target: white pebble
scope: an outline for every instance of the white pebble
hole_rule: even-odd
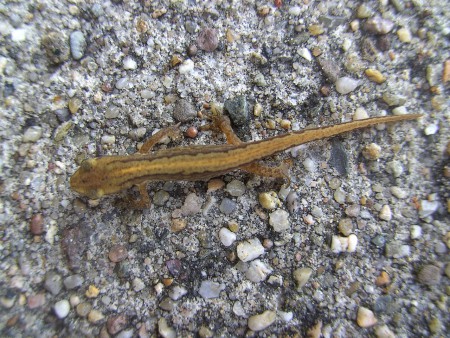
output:
[[[111,135],[103,135],[101,138],[101,143],[104,144],[114,144],[115,142],[115,136]]]
[[[232,180],[231,182],[227,184],[226,189],[227,192],[232,196],[237,197],[241,196],[245,193],[246,189],[246,187],[244,183],[238,180]]]
[[[436,212],[439,206],[439,202],[437,201],[420,200],[419,213],[419,217],[424,218],[430,216],[435,212]]]
[[[248,327],[253,331],[260,331],[265,329],[272,324],[273,324],[276,318],[276,313],[273,311],[267,310],[262,313],[257,315],[251,316],[248,320]]]
[[[191,73],[194,69],[194,63],[192,60],[188,59],[187,59],[179,66],[179,70],[180,74],[186,74]]]
[[[233,313],[238,316],[241,317],[246,317],[246,314],[244,309],[241,303],[242,302],[236,301],[233,305]]]
[[[33,126],[29,128],[25,131],[25,132],[22,139],[23,142],[35,142],[39,140],[41,138],[42,134],[42,128],[38,126]]]
[[[290,322],[293,318],[293,312],[290,312],[278,311],[278,315],[285,323]]]
[[[358,239],[356,235],[354,234],[350,234],[348,237],[348,245],[347,252],[349,252],[351,253],[356,251],[357,243],[358,243]]]
[[[225,247],[229,247],[230,246],[235,242],[236,238],[237,237],[235,233],[226,228],[221,228],[219,232],[219,238],[221,242]]]
[[[412,225],[410,228],[410,235],[411,239],[417,239],[421,237],[422,235],[422,228],[418,225]]]
[[[68,300],[62,300],[57,302],[56,302],[54,306],[54,311],[57,317],[61,319],[65,318],[69,313],[70,311],[70,304]]]
[[[84,36],[82,32],[80,31],[75,31],[70,34],[70,47],[72,56],[75,60],[79,60],[83,57],[85,48],[86,48],[86,41]]]
[[[367,111],[362,107],[357,107],[353,116],[353,120],[360,120],[369,118],[369,115]]]
[[[11,40],[14,42],[22,42],[26,40],[26,29],[22,28],[18,29],[13,29],[11,32]]]
[[[172,288],[172,289],[169,293],[169,297],[173,300],[175,301],[181,298],[188,293],[186,288],[182,286],[177,285]]]
[[[376,334],[377,338],[395,338],[396,336],[389,328],[387,325],[379,325],[381,326],[377,326],[374,331],[375,331],[375,336]]]
[[[311,268],[298,268],[300,269],[296,269],[293,273],[293,276],[296,282],[297,286],[297,291],[301,291],[301,290],[306,283],[307,283],[311,276],[313,271]]]
[[[122,78],[121,78],[116,82],[115,87],[120,90],[123,89],[128,89],[132,87],[128,77],[124,77]]]
[[[158,320],[158,331],[160,335],[164,338],[176,338],[177,336],[176,332],[173,328],[169,327],[165,318],[163,317]]]
[[[301,7],[299,6],[294,6],[289,8],[288,13],[293,16],[297,16],[301,14]]]
[[[393,115],[404,115],[408,114],[408,112],[406,108],[407,107],[401,106],[397,107],[392,110]]]
[[[425,135],[432,135],[436,134],[439,129],[438,125],[434,124],[429,124],[424,130]]]
[[[264,281],[270,273],[272,273],[273,269],[260,260],[255,260],[250,263],[250,265],[248,269],[245,273],[246,278],[253,282],[258,283]]]
[[[269,224],[273,227],[274,231],[278,232],[282,232],[290,229],[289,214],[284,210],[277,210],[269,214]]]
[[[303,161],[303,165],[308,172],[313,173],[315,172],[316,168],[316,163],[313,159],[309,158],[307,158]]]
[[[405,199],[408,195],[408,193],[399,187],[397,186],[392,186],[390,190],[393,196],[394,196],[400,199]]]
[[[137,64],[135,60],[134,60],[129,56],[128,56],[124,58],[123,62],[123,66],[125,70],[135,70],[137,68]]]
[[[342,47],[344,51],[348,51],[350,48],[352,44],[352,40],[348,39],[344,39],[343,44],[342,42]]]
[[[349,77],[342,77],[337,80],[335,84],[337,92],[343,95],[347,94],[353,91],[358,87],[359,83],[359,81],[351,78]]]
[[[383,205],[381,209],[379,214],[379,218],[385,221],[390,221],[392,218],[392,212],[389,206],[390,205]]]
[[[306,48],[299,48],[301,49],[297,50],[297,53],[301,56],[306,60],[308,61],[312,61],[312,56],[310,51]]]
[[[225,289],[225,285],[217,282],[209,281],[202,281],[201,285],[199,289],[199,293],[204,299],[216,298],[220,296],[220,292]]]
[[[338,253],[347,251],[348,247],[348,237],[344,237],[335,235],[333,237],[332,235],[331,248],[332,252],[334,253]]]
[[[370,327],[376,324],[377,320],[373,312],[370,310],[364,307],[360,307],[358,310],[357,317],[357,324],[361,327],[365,328]]]
[[[244,262],[247,262],[255,259],[263,254],[264,254],[264,248],[260,242],[258,238],[253,238],[239,243],[237,247],[237,254],[240,260]]]

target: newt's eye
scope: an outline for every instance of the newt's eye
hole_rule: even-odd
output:
[[[85,171],[90,171],[93,167],[93,160],[91,159],[86,159],[85,161],[84,159],[80,166],[80,168],[81,168]]]

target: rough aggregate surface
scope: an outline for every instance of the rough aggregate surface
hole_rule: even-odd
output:
[[[93,336],[148,337],[284,336],[301,337],[399,337],[444,336],[449,327],[450,263],[450,101],[450,8],[445,1],[400,0],[356,1],[351,0],[129,1],[0,1],[0,337],[89,337]],[[152,182],[147,189],[155,203],[144,211],[118,207],[117,196],[92,201],[71,192],[68,180],[84,158],[133,153],[151,133],[181,121],[181,135],[173,141],[167,139],[156,148],[225,143],[224,136],[200,130],[211,110],[223,110],[225,105],[244,141],[258,140],[292,130],[339,123],[371,115],[419,113],[424,115],[417,121],[375,127],[302,146],[264,161],[275,165],[292,158],[290,187],[283,187],[283,182],[237,171],[207,182]],[[183,135],[189,127],[199,128],[199,133]]]

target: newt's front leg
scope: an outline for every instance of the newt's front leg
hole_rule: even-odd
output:
[[[151,206],[151,200],[148,193],[147,188],[147,182],[137,185],[140,197],[137,199],[129,197],[125,198],[117,202],[118,206],[134,209],[145,209]],[[180,123],[160,130],[156,133],[147,139],[142,146],[137,152],[143,154],[150,152],[156,144],[166,137],[175,138],[180,134],[179,127]]]

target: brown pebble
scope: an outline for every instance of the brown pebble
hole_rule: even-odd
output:
[[[15,315],[11,317],[7,320],[6,325],[8,327],[10,327],[15,326],[18,321],[18,320],[20,317],[19,315]]]
[[[322,86],[320,90],[321,94],[325,96],[329,96],[331,91],[330,87],[328,86]]]
[[[198,37],[196,42],[200,49],[205,50],[203,51],[211,52],[217,49],[219,43],[217,33],[215,29],[209,28],[204,28],[200,33]]]
[[[108,318],[106,325],[107,329],[110,334],[114,335],[125,329],[128,323],[128,319],[126,315],[121,314],[119,315],[113,316]]]
[[[116,244],[111,248],[109,253],[108,256],[111,261],[115,263],[120,262],[126,259],[127,259],[128,255],[127,249],[122,245],[120,244]]]
[[[441,272],[439,267],[429,264],[423,267],[420,271],[418,275],[418,279],[420,283],[427,285],[438,285],[441,279]]]
[[[144,33],[148,31],[148,25],[146,21],[140,18],[137,22],[136,26],[136,30],[140,33]]]
[[[111,83],[103,83],[101,87],[102,91],[106,92],[104,93],[109,93],[113,91],[113,87]]]
[[[187,52],[188,56],[192,57],[197,55],[198,51],[198,49],[196,45],[191,45],[187,48]]]
[[[164,278],[162,279],[162,283],[167,287],[173,284],[174,279],[170,277],[168,278]]]
[[[76,311],[79,317],[85,317],[89,314],[92,309],[92,305],[90,303],[84,302],[79,304],[76,307]]]
[[[267,16],[270,12],[270,7],[265,5],[266,6],[262,6],[257,9],[257,12],[259,16],[263,17]]]
[[[181,63],[182,61],[183,63],[183,59],[179,56],[177,55],[173,55],[170,62],[171,66],[174,67]]]
[[[391,281],[389,275],[384,271],[382,271],[380,275],[380,276],[377,277],[375,283],[378,286],[384,286],[390,284]]]
[[[450,81],[450,60],[446,60],[444,63],[444,67],[443,71],[442,80],[444,84]]]
[[[27,302],[29,310],[30,309],[34,309],[43,306],[45,303],[45,295],[44,293],[40,293],[38,294],[32,295],[27,298]]]
[[[30,230],[33,235],[41,235],[44,231],[44,220],[42,214],[36,214],[32,216],[30,223]]]
[[[186,136],[190,138],[195,138],[198,134],[198,129],[194,126],[192,126],[188,128],[186,132]]]
[[[171,223],[171,228],[170,228],[172,232],[179,232],[186,228],[187,222],[185,219],[173,219]]]
[[[223,188],[225,184],[223,180],[216,178],[217,179],[212,179],[209,181],[208,182],[208,187],[207,191],[210,192],[218,190]]]

